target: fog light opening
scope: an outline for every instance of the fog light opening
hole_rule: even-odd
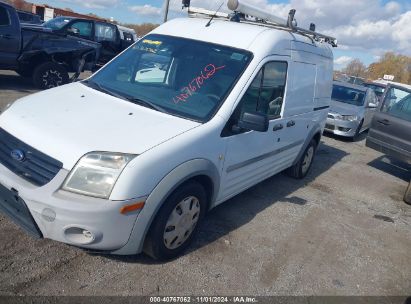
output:
[[[101,238],[101,234],[99,233],[96,234],[89,230],[84,228],[78,227],[69,227],[63,231],[66,239],[71,243],[77,245],[85,245],[90,244],[97,241]]]
[[[352,128],[338,127],[339,131],[345,132],[349,132],[351,129]]]
[[[88,239],[92,239],[94,238],[93,233],[87,230],[83,230],[83,236],[87,238]]]

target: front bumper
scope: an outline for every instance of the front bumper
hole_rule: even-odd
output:
[[[324,131],[327,132],[335,134],[341,136],[350,137],[354,137],[360,123],[359,121],[346,121],[328,117],[326,121],[326,123]]]
[[[120,214],[120,208],[138,201],[143,201],[144,197],[125,201],[113,201],[83,196],[60,190],[59,189],[69,171],[62,169],[51,182],[41,187],[37,187],[16,175],[0,164],[0,210],[20,226],[38,237],[42,237],[92,250],[113,251],[123,247],[128,241],[135,222],[139,213],[139,210],[125,214]]]
[[[34,220],[24,200],[19,197],[17,191],[13,190],[15,189],[10,190],[0,184],[0,211],[6,215],[10,218],[18,225],[34,237],[38,238],[42,238],[42,234]]]

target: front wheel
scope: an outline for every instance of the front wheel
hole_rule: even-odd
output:
[[[207,198],[206,193],[202,185],[195,181],[191,181],[183,185],[170,195],[161,208],[150,228],[144,247],[144,252],[156,260],[167,260],[172,259],[178,256],[189,246],[197,231],[200,222],[204,216],[207,204],[206,203]]]
[[[33,81],[36,87],[43,89],[47,89],[63,85],[69,82],[69,76],[67,70],[63,66],[53,62],[47,62],[41,64],[35,68],[33,75]]]
[[[296,164],[288,169],[286,173],[290,176],[297,179],[301,179],[305,177],[308,173],[314,159],[314,157],[317,145],[316,141],[313,138],[306,148],[304,152]]]
[[[358,139],[361,132],[361,131],[363,124],[364,121],[362,120],[357,128],[355,133],[353,137],[351,139],[352,141],[356,141]]]

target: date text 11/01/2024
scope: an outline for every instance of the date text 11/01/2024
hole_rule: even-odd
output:
[[[162,303],[160,302],[169,303],[256,303],[259,301],[255,297],[241,296],[234,296],[230,297],[224,296],[181,296],[182,297],[176,296],[164,296],[162,297],[158,296],[150,297],[150,303]]]
[[[224,66],[217,67],[213,64],[209,64],[204,67],[204,68],[199,75],[192,80],[187,86],[181,89],[182,93],[178,95],[173,98],[173,102],[176,104],[187,101],[193,94],[195,92],[200,89],[204,84],[206,80],[207,80],[214,75],[217,71],[222,69],[226,67]]]

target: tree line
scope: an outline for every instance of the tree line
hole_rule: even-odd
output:
[[[370,64],[368,67],[362,63],[359,59],[354,59],[348,63],[346,67],[340,71],[336,71],[337,73],[340,72],[347,75],[359,77],[364,78],[368,80],[376,80],[383,77],[385,75],[391,75],[395,76],[394,81],[407,84],[411,84],[411,57],[406,56],[404,55],[396,54],[392,52],[387,52],[376,62]]]

